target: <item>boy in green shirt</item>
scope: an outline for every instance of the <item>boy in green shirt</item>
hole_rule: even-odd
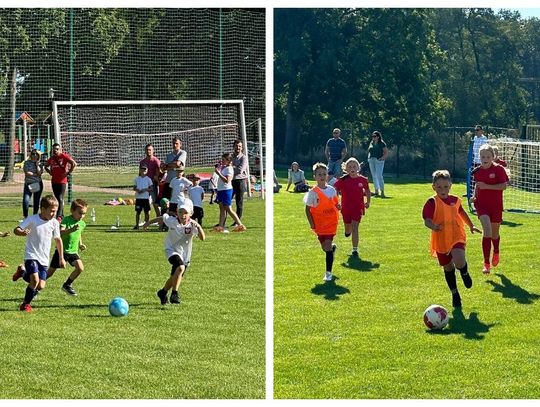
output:
[[[73,296],[78,295],[72,286],[73,281],[84,271],[84,266],[82,260],[79,255],[79,250],[85,250],[86,248],[82,241],[82,232],[85,228],[86,224],[83,220],[87,211],[88,204],[83,199],[75,199],[71,205],[71,215],[63,218],[60,227],[60,232],[64,249],[64,260],[75,268],[63,285],[62,288],[66,293]],[[57,268],[60,268],[58,251],[55,251],[47,272],[48,279],[53,275]]]

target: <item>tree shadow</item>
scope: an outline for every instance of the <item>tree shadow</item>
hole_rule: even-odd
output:
[[[504,275],[496,272],[496,276],[500,277],[502,285],[491,280],[485,282],[492,285],[492,291],[495,292],[501,293],[503,298],[513,299],[517,302],[521,304],[532,304],[536,300],[540,299],[540,294],[531,293],[526,290],[518,285],[514,284],[511,280]]]
[[[316,295],[323,295],[324,299],[333,301],[335,300],[339,300],[341,295],[347,294],[351,293],[349,289],[343,286],[337,285],[336,282],[337,278],[336,277],[331,281],[323,282],[325,283],[315,285],[311,290],[312,293]]]
[[[501,224],[505,226],[512,227],[522,226],[524,224],[520,223],[517,223],[509,221],[503,220]]]
[[[350,255],[346,262],[341,263],[342,266],[348,268],[364,272],[368,272],[380,267],[380,263],[374,263],[370,261],[361,259],[361,258]]]
[[[478,340],[483,340],[487,332],[489,332],[490,328],[496,325],[495,323],[489,324],[483,322],[479,320],[477,312],[471,312],[468,318],[466,318],[461,308],[455,308],[452,312],[452,317],[449,321],[447,328],[440,330],[429,330],[428,333],[434,335],[450,335],[461,334],[465,339]]]

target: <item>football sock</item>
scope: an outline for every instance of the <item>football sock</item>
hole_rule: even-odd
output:
[[[495,253],[499,253],[499,250],[500,236],[496,239],[493,239],[492,237],[493,248],[493,252]]]
[[[28,285],[25,292],[25,296],[23,302],[26,304],[30,304],[35,295],[35,291],[37,291],[29,286]]]
[[[64,284],[69,286],[70,285],[73,283],[73,280],[69,278],[65,281],[65,282]]]
[[[465,264],[462,268],[458,268],[462,277],[464,284],[466,288],[471,288],[472,286],[472,279],[468,273],[468,265],[466,262]]]
[[[334,253],[331,249],[331,251],[324,252],[326,253],[326,271],[327,271],[331,272],[332,270],[334,257]]]
[[[456,280],[455,269],[454,269],[450,271],[444,271],[445,278],[448,286],[452,293],[457,293],[457,284]]]
[[[489,237],[483,237],[482,240],[482,246],[484,261],[484,263],[489,264],[490,262],[491,241],[492,239]]]

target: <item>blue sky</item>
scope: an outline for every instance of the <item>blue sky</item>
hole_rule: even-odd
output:
[[[520,15],[524,18],[531,17],[535,17],[540,18],[540,8],[521,8],[505,7],[503,8],[519,11]],[[495,9],[493,10],[497,10],[499,9]]]

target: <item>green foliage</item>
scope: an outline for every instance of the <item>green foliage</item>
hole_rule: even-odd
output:
[[[501,263],[488,278],[482,275],[481,234],[468,234],[467,257],[474,287],[465,290],[458,274],[458,285],[463,301],[462,311],[452,309],[451,296],[437,261],[428,255],[429,231],[423,224],[421,210],[426,199],[433,194],[430,183],[388,179],[385,190],[389,199],[374,198],[360,225],[360,261],[350,258],[351,240],[344,237],[341,220],[335,241],[338,245],[334,263],[335,283],[323,284],[325,260],[316,236],[309,230],[301,195],[282,191],[274,196],[274,398],[355,399],[537,399],[540,394],[540,373],[536,367],[537,344],[540,339],[540,285],[536,271],[540,266],[534,239],[540,226],[540,218],[536,215],[505,213],[501,233]],[[442,304],[452,314],[449,326],[440,332],[429,332],[422,322],[422,313],[431,304]],[[466,190],[463,184],[454,184],[451,192],[459,196]]]
[[[180,288],[183,304],[160,306],[156,293],[170,274],[170,265],[164,255],[163,242],[166,234],[155,230],[147,232],[131,230],[135,217],[133,206],[106,207],[100,195],[84,194],[97,213],[96,225],[87,217],[88,226],[82,235],[87,249],[82,255],[86,269],[73,285],[80,295],[71,298],[61,291],[61,286],[73,268],[59,269],[33,304],[34,311],[28,314],[17,310],[25,290],[24,281],[12,282],[10,277],[24,252],[24,238],[13,236],[1,239],[2,251],[0,258],[11,266],[0,271],[0,334],[3,346],[0,399],[211,399],[215,398],[238,399],[249,398],[260,399],[265,397],[265,322],[264,201],[250,198],[245,204],[245,220],[248,230],[244,233],[218,234],[208,231],[206,242],[195,241],[192,263]],[[107,305],[114,296],[123,296],[130,304],[130,314],[122,319],[109,316]],[[12,230],[17,224],[21,208],[0,208],[0,231]],[[217,205],[205,205],[205,230],[215,224],[218,215]],[[115,232],[109,230],[118,214],[121,219],[121,229]]]

